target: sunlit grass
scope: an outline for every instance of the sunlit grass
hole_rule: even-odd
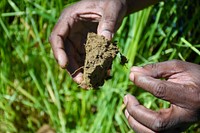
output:
[[[179,59],[189,61],[196,63],[200,62],[200,56],[199,48],[200,40],[199,36],[200,32],[200,12],[200,8],[194,8],[199,6],[199,1],[193,2],[184,0],[178,1],[163,2],[139,12],[131,15],[125,18],[120,28],[116,34],[114,40],[118,41],[118,45],[122,53],[128,57],[129,63],[125,66],[121,66],[118,57],[114,62],[112,69],[112,74],[113,78],[107,81],[101,89],[97,91],[94,90],[88,91],[83,90],[76,85],[68,75],[65,70],[60,69],[53,56],[48,40],[51,31],[58,18],[60,13],[65,6],[74,1],[62,1],[64,0],[52,1],[40,0],[34,1],[28,0],[22,1],[6,0],[2,0],[0,4],[1,15],[0,18],[0,59],[1,63],[0,74],[0,132],[36,132],[43,124],[47,123],[58,132],[91,132],[89,133],[100,132],[123,132],[121,133],[133,132],[128,126],[123,111],[123,96],[128,93],[131,93],[137,97],[142,104],[149,108],[156,110],[160,108],[167,108],[169,104],[152,96],[152,95],[134,86],[129,80],[129,70],[132,65],[142,66],[146,64],[174,59]],[[189,128],[188,132],[196,132],[200,130],[199,125],[197,124]]]

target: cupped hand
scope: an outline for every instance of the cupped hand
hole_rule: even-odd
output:
[[[126,5],[125,0],[83,0],[73,5],[66,8],[62,13],[58,21],[53,30],[49,39],[53,50],[54,56],[59,64],[62,68],[66,68],[73,78],[77,83],[81,83],[82,79],[82,73],[79,69],[84,66],[85,53],[84,46],[88,32],[94,32],[100,35],[102,35],[106,38],[110,40],[115,32],[121,24],[122,20],[126,13]]]
[[[170,108],[166,109],[162,109],[158,111],[154,111],[146,108],[137,101],[137,99],[129,94],[124,97],[124,102],[126,106],[125,114],[128,120],[128,122],[132,129],[139,133],[164,132],[170,133],[171,132],[180,132],[184,130],[191,124],[198,121],[200,118],[200,65],[190,63],[177,60],[172,60],[174,61],[169,61],[147,65],[143,67],[132,67],[130,75],[130,80],[137,86],[151,93],[158,98],[163,99],[170,102],[171,104]],[[166,80],[160,80],[160,78],[164,79]]]

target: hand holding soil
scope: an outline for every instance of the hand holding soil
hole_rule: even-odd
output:
[[[50,36],[50,41],[54,55],[58,63],[62,68],[67,70],[72,77],[74,81],[80,84],[82,80],[83,73],[80,71],[76,71],[78,69],[84,65],[84,57],[85,53],[84,48],[84,44],[86,43],[87,33],[92,32],[96,33],[99,35],[103,35],[106,39],[111,40],[113,35],[116,31],[120,25],[126,13],[127,8],[125,0],[83,0],[85,1],[80,1],[64,9]],[[77,73],[74,74],[75,70]]]

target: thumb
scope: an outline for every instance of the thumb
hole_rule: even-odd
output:
[[[102,17],[99,23],[97,32],[98,34],[104,36],[106,39],[111,40],[113,38],[114,34],[117,29],[118,26],[119,28],[119,23],[121,22],[123,17],[122,16],[123,13],[121,12],[122,8],[122,3],[119,3],[119,1],[109,1],[105,3],[105,7],[106,6],[103,12]]]
[[[114,35],[114,31],[116,22],[116,18],[112,16],[112,17],[107,14],[108,15],[104,16],[103,17],[99,23],[98,28],[97,34],[98,32],[98,34],[103,36],[107,39],[110,40],[112,39]]]

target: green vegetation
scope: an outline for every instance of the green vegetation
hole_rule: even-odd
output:
[[[53,56],[48,40],[51,31],[65,5],[71,4],[74,0],[59,0],[55,1],[41,0],[26,0],[22,1],[18,0],[1,0],[0,5],[0,61],[1,65],[0,72],[0,132],[35,132],[44,124],[48,124],[58,132],[82,132],[98,133],[123,132],[121,133],[133,132],[128,126],[123,111],[123,96],[128,93],[135,95],[146,107],[157,110],[160,108],[167,108],[169,104],[161,100],[157,99],[150,94],[134,86],[129,80],[129,68],[133,65],[141,66],[150,63],[175,59],[180,59],[200,64],[200,3],[198,0],[194,1],[184,0],[175,0],[167,1],[166,3],[162,2],[152,7],[126,17],[123,22],[115,37],[121,50],[128,58],[129,62],[126,67],[120,66],[119,59],[115,59],[112,69],[113,78],[107,81],[101,89],[97,91],[93,90],[87,91],[83,90],[74,83],[65,70],[60,69]],[[199,124],[194,124],[187,132],[200,132]]]

